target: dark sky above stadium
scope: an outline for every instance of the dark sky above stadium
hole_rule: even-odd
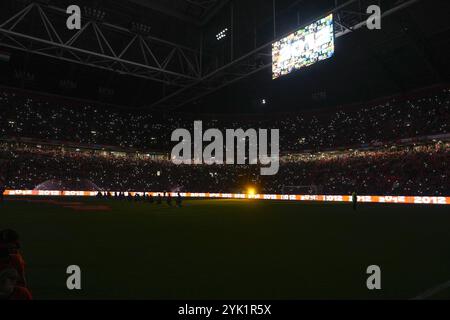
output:
[[[371,31],[364,27],[336,40],[335,55],[331,58],[273,81],[270,69],[265,69],[201,98],[184,105],[175,111],[211,113],[237,113],[300,111],[305,109],[331,107],[337,105],[365,101],[384,95],[399,93],[432,84],[447,82],[450,74],[449,55],[449,35],[450,29],[448,1],[442,0],[428,1],[421,0],[383,19],[381,30]],[[133,21],[148,25],[151,29],[151,36],[195,49],[199,48],[201,38],[206,74],[212,64],[226,64],[263,44],[269,43],[274,39],[273,0],[249,0],[243,1],[221,0],[137,0],[119,1],[115,0],[89,1],[76,1],[81,7],[90,6],[106,11],[105,23],[111,23],[126,27]],[[3,38],[0,42],[0,50],[11,56],[9,62],[0,62],[0,84],[84,99],[139,108],[148,107],[163,95],[174,90],[171,86],[149,80],[36,55],[2,46]],[[331,0],[315,1],[275,0],[275,31],[278,35],[294,30],[312,19],[321,17],[336,2]],[[22,8],[23,4],[14,0],[6,0],[1,3],[0,17],[1,21]],[[230,27],[234,32],[222,41],[217,41],[216,35],[221,29]],[[19,26],[25,30],[31,29],[38,19],[30,17]],[[73,1],[49,1],[49,5],[56,5],[63,7]],[[407,2],[384,0],[387,7]],[[261,55],[261,63],[267,62],[268,56]],[[155,50],[155,54],[166,54]],[[122,41],[117,38],[112,43]],[[362,1],[363,6],[370,2]],[[234,21],[231,26],[231,14]],[[86,39],[86,46],[91,43]]]

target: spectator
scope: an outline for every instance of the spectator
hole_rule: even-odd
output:
[[[19,286],[17,283],[18,279],[18,275],[16,270],[12,268],[6,269],[0,269],[0,300],[32,300],[32,296],[30,292],[27,288]]]
[[[20,252],[20,245],[19,236],[17,232],[13,230],[9,229],[4,230],[0,231],[0,247],[7,248],[8,252],[9,252],[10,262],[17,272],[18,276],[18,283],[20,286],[27,287],[25,272],[25,261],[22,256]]]

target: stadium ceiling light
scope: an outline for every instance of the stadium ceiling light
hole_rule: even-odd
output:
[[[216,39],[219,41],[227,36],[228,28],[226,28],[224,29],[217,34],[216,35]]]
[[[3,62],[9,62],[11,57],[11,53],[6,51],[1,51],[0,49],[0,61]]]
[[[151,27],[142,23],[134,22],[131,23],[132,28],[131,29],[132,31],[137,33],[146,35],[150,34],[151,30]]]
[[[84,7],[84,11],[86,16],[91,19],[99,21],[103,21],[107,13],[99,9],[95,8],[88,7]]]

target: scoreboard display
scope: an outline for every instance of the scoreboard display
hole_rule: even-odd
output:
[[[331,14],[291,34],[272,44],[272,78],[275,79],[299,69],[313,64],[319,61],[330,58],[334,53],[334,34],[333,15]]]

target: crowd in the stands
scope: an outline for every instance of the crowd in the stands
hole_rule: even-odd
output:
[[[410,99],[391,98],[384,102],[374,105],[323,112],[312,112],[294,115],[257,117],[257,118],[197,116],[145,111],[132,111],[109,108],[81,103],[54,101],[50,99],[32,98],[28,95],[9,91],[0,91],[0,137],[27,137],[101,145],[109,145],[148,150],[166,150],[172,147],[171,134],[177,128],[186,128],[192,132],[194,120],[203,120],[203,129],[212,128],[222,129],[255,128],[280,129],[280,147],[285,151],[313,150],[374,143],[434,134],[448,133],[450,128],[450,89],[442,89],[425,97]]]
[[[325,153],[301,160],[292,160],[286,159],[281,162],[278,174],[271,176],[260,176],[260,166],[250,165],[175,165],[169,161],[156,161],[140,159],[134,157],[96,156],[83,152],[63,152],[59,150],[41,150],[34,148],[14,149],[5,147],[0,155],[3,160],[4,172],[8,172],[8,187],[14,189],[33,189],[46,181],[60,181],[68,185],[76,185],[75,181],[88,181],[99,190],[120,191],[148,191],[231,192],[242,192],[250,185],[256,186],[260,193],[302,192],[306,191],[286,191],[287,186],[317,186],[312,192],[320,192],[324,194],[349,194],[355,190],[362,194],[417,195],[447,195],[449,188],[449,142],[435,144],[369,151],[349,151],[337,153]]]
[[[271,176],[260,176],[260,166],[248,165],[175,165],[168,160],[145,159],[132,156],[117,157],[105,152],[105,155],[77,150],[70,151],[56,146],[52,148],[24,147],[19,143],[2,143],[0,150],[0,175],[9,189],[32,189],[47,181],[88,181],[102,190],[121,191],[180,191],[203,192],[241,192],[250,184],[256,186],[259,192],[268,193],[285,192],[287,186],[316,186],[315,192],[326,194],[349,194],[357,189],[358,194],[449,195],[448,142],[429,141],[427,145],[392,148],[383,147],[388,140],[391,146],[401,139],[448,134],[450,123],[450,89],[441,90],[426,97],[395,102],[394,98],[378,105],[321,113],[249,119],[225,118],[204,118],[204,128],[280,128],[280,148],[283,153],[298,154],[294,157],[283,156],[278,174]],[[179,128],[193,129],[193,121],[200,118],[192,115],[184,115],[129,112],[103,108],[81,103],[74,106],[31,98],[11,91],[0,92],[0,138],[4,139],[21,137],[97,145],[108,145],[145,150],[159,149],[169,153],[174,144],[170,138],[172,130]],[[321,153],[317,151],[348,146],[360,146],[352,149],[361,149],[364,145],[379,146],[372,151],[348,151]]]

